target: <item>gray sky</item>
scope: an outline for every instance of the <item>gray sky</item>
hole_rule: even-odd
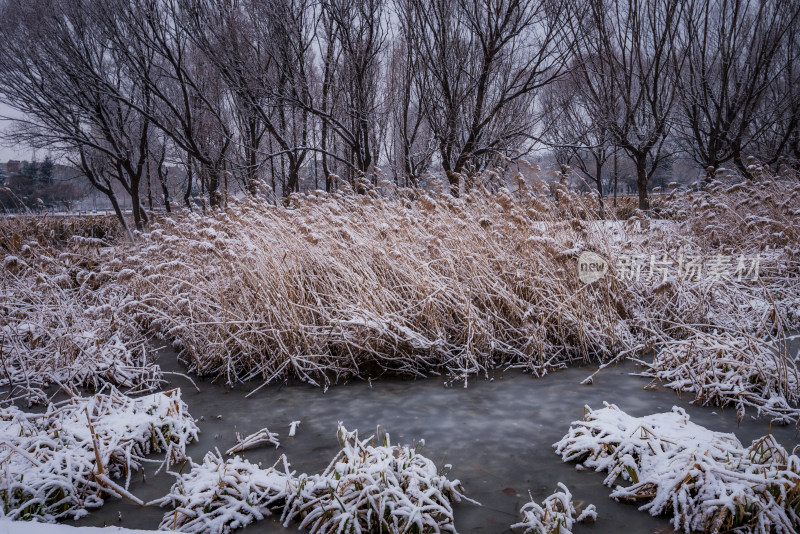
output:
[[[32,159],[32,151],[27,146],[8,146],[5,141],[0,139],[0,162],[4,162],[10,159],[24,160],[28,160]],[[19,116],[19,113],[4,104],[0,103],[0,116]],[[0,131],[5,131],[10,124],[10,121],[0,120]],[[46,154],[37,154],[37,158],[43,159]]]

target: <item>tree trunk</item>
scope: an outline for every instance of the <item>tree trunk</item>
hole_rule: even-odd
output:
[[[192,157],[189,155],[187,155],[187,163],[186,167],[187,175],[187,185],[184,196],[184,201],[188,209],[192,211],[191,195],[193,184],[193,166]]]
[[[615,145],[614,154],[614,185],[613,202],[614,212],[615,210],[614,217],[616,218],[617,203],[618,187],[618,168],[617,149]]]
[[[152,213],[153,209],[153,200],[151,178],[151,172],[150,163],[148,160],[146,170],[147,189],[148,203],[149,209]]]
[[[161,185],[165,209],[167,213],[171,213],[171,207],[167,182],[168,175],[165,173],[159,177]]]
[[[595,158],[596,169],[596,173],[595,178],[598,196],[599,206],[599,213],[598,213],[600,220],[605,219],[603,196],[602,179],[602,168],[603,166],[600,158]]]
[[[110,201],[117,217],[119,221],[129,238],[133,243],[134,237],[128,225],[120,206],[112,189],[109,187],[106,194]]]
[[[637,176],[638,204],[639,209],[643,211],[650,211],[650,205],[647,186],[648,186],[647,165],[646,155],[641,155],[636,157]]]
[[[216,166],[206,168],[206,172],[208,176],[208,190],[209,204],[211,208],[216,208],[220,206],[220,193],[219,189],[220,181],[220,169]]]

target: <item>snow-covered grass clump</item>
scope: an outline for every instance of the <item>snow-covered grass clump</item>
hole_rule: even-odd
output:
[[[365,378],[389,373],[413,377],[441,371],[461,379],[510,363],[540,375],[588,354],[607,358],[635,342],[626,310],[615,306],[602,323],[597,321],[597,308],[607,308],[608,291],[595,288],[582,292],[571,262],[574,251],[588,248],[606,251],[605,233],[594,234],[579,217],[592,217],[584,199],[569,190],[560,191],[559,206],[527,189],[517,197],[506,189],[494,194],[479,189],[462,198],[400,190],[397,199],[341,192],[289,197],[289,209],[250,199],[229,204],[226,210],[208,214],[186,213],[160,221],[130,251],[117,279],[136,295],[138,324],[180,347],[183,360],[198,374],[224,376],[228,382],[257,378],[271,382],[290,375],[322,386],[355,376]],[[606,280],[613,292],[625,291],[616,280]],[[556,220],[563,212],[571,220]]]
[[[159,529],[196,533],[219,534],[242,527],[270,515],[273,508],[282,508],[288,497],[296,491],[296,480],[289,471],[285,456],[280,459],[284,471],[278,470],[278,464],[266,470],[237,456],[226,461],[218,454],[209,452],[200,465],[194,463],[190,472],[179,476],[169,495],[158,501],[162,506],[171,505],[175,509],[165,514]]]
[[[49,522],[68,517],[76,518],[86,514],[86,509],[102,505],[105,496],[122,496],[138,500],[126,491],[132,473],[140,468],[147,455],[153,452],[164,452],[166,464],[184,459],[186,445],[197,438],[197,428],[177,390],[135,398],[125,396],[112,388],[109,392],[87,397],[74,397],[61,403],[49,405],[45,413],[38,414],[26,413],[14,407],[0,409],[0,516],[18,520],[33,520]],[[116,484],[111,478],[124,479],[123,485]]]
[[[359,441],[357,432],[348,432],[340,423],[338,436],[342,449],[327,468],[320,475],[300,476],[298,480],[298,493],[292,500],[288,515],[301,521],[300,526],[320,534],[350,532],[423,533],[456,532],[451,502],[458,502],[465,498],[459,481],[449,479],[437,469],[433,462],[418,452],[415,447],[390,445],[389,434],[380,433],[380,445],[370,444],[374,437]]]
[[[272,467],[264,469],[238,457],[225,460],[218,454],[209,453],[200,465],[194,464],[190,472],[179,476],[169,495],[159,501],[163,505],[172,505],[175,509],[165,514],[160,528],[187,532],[220,533],[242,527],[273,513],[279,514],[286,526],[295,521],[313,533],[354,532],[414,533],[455,532],[452,503],[465,499],[459,480],[450,480],[413,447],[390,445],[388,434],[381,434],[381,445],[370,444],[374,437],[359,441],[357,432],[348,432],[340,423],[338,435],[342,449],[321,474],[295,476],[284,456]]]
[[[524,505],[521,510],[522,521],[511,526],[512,529],[518,530],[524,534],[571,534],[574,524],[589,520],[596,520],[597,516],[595,506],[590,504],[578,515],[572,500],[572,494],[564,484],[559,481],[558,486],[560,490],[553,493],[544,500],[541,505],[532,500]]]
[[[672,412],[637,417],[630,416],[614,405],[607,405],[602,409],[593,411],[587,407],[584,420],[573,422],[567,435],[554,445],[564,461],[574,461],[585,467],[608,473],[604,483],[612,487],[619,478],[628,482],[628,486],[616,486],[610,497],[620,500],[648,501],[639,508],[653,515],[671,514],[673,528],[686,532],[795,533],[800,525],[800,458],[788,452],[769,435],[755,441],[748,447],[743,446],[733,434],[714,432],[693,423],[682,409],[675,407]]]
[[[757,194],[758,184],[744,186],[745,190],[676,194],[660,200],[681,225],[639,214],[627,221],[597,221],[597,200],[568,190],[562,185],[520,182],[514,192],[502,188],[494,193],[478,187],[459,198],[428,191],[395,190],[385,197],[373,190],[361,195],[343,191],[290,196],[283,207],[248,198],[207,214],[185,213],[160,220],[134,245],[119,244],[126,261],[110,264],[111,279],[132,294],[136,304],[128,307],[142,328],[176,345],[191,370],[203,375],[223,375],[228,383],[255,378],[273,382],[290,375],[323,386],[353,377],[366,378],[389,373],[415,377],[438,372],[460,380],[507,364],[541,375],[580,359],[606,360],[622,353],[640,353],[664,342],[686,339],[699,329],[708,335],[727,330],[760,339],[786,330],[800,285],[796,270],[800,241],[790,224],[792,211],[800,208],[800,187],[785,180],[769,185],[780,201],[758,194],[759,202],[736,208],[750,193]],[[588,286],[578,279],[577,257],[588,250],[608,260],[608,275]],[[739,227],[738,223],[714,224],[714,217],[739,216],[738,208],[779,222],[780,228]],[[695,276],[687,276],[687,260],[708,260]],[[746,256],[747,276],[735,275],[741,255]],[[762,253],[758,280],[753,264]],[[777,248],[761,250],[766,243]]]
[[[727,332],[710,334],[699,332],[690,338],[670,341],[657,351],[652,362],[644,362],[645,370],[643,374],[661,381],[666,387],[695,394],[695,402],[721,406],[732,405],[737,408],[738,420],[742,419],[747,408],[755,409],[758,415],[769,416],[774,422],[787,423],[797,423],[800,418],[800,410],[796,407],[800,396],[800,377],[795,362],[786,355],[776,343],[743,336],[734,336]]]

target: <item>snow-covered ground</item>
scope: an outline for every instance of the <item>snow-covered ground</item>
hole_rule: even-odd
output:
[[[32,522],[12,521],[4,519],[0,519],[0,534],[114,534],[151,534],[158,531],[134,529],[128,529],[115,526],[101,527],[73,526],[62,524],[53,524]]]

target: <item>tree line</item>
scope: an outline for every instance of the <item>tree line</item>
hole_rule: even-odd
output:
[[[614,156],[627,157],[635,169],[640,208],[649,209],[647,185],[664,159],[681,153],[712,174],[723,165],[734,165],[749,178],[754,156],[762,165],[798,167],[800,160],[800,3],[792,0],[28,0],[0,0],[0,99],[25,114],[9,134],[15,141],[56,152],[81,169],[92,185],[107,196],[122,220],[116,190],[130,196],[137,229],[147,224],[141,185],[156,173],[167,211],[176,203],[167,188],[166,162],[183,166],[187,177],[183,204],[192,209],[193,191],[212,207],[220,205],[231,187],[253,195],[266,187],[284,197],[298,190],[303,178],[330,192],[341,184],[387,177],[402,186],[417,187],[429,172],[441,172],[454,196],[470,186],[472,178],[484,169],[504,166],[546,146],[565,162],[573,162],[603,196],[602,176]]]

